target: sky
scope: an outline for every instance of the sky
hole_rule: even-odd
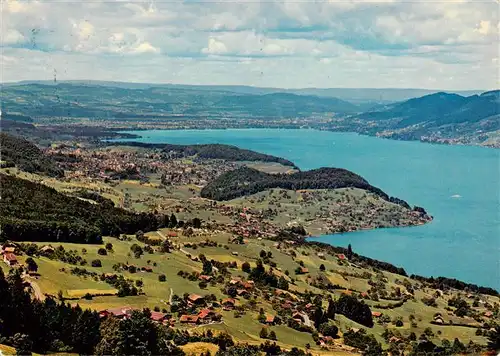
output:
[[[416,1],[369,0],[293,1],[132,1],[107,1],[89,0],[57,1],[1,0],[1,54],[0,81],[7,82],[27,80],[95,80],[153,83],[248,85],[265,87],[298,88],[312,87],[321,88],[419,88],[456,90],[477,89],[489,90],[499,88],[499,0]]]

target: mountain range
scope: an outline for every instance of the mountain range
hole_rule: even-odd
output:
[[[395,139],[428,141],[441,143],[476,144],[496,147],[500,146],[499,90],[477,93],[473,91],[462,93],[468,95],[446,92],[435,93],[418,89],[342,89],[302,89],[274,92],[272,88],[257,88],[241,86],[204,86],[168,85],[103,82],[74,82],[59,83],[39,82],[30,83],[4,84],[0,95],[2,103],[3,119],[30,122],[32,117],[36,119],[68,118],[109,123],[124,122],[121,127],[141,127],[138,122],[152,129],[157,122],[167,123],[167,128],[194,128],[205,127],[216,128],[239,127],[307,127],[326,130],[355,132]],[[393,100],[419,93],[428,93],[423,96],[396,101]],[[319,96],[310,94],[320,92],[325,95]],[[337,92],[338,97],[326,96]],[[375,95],[380,95],[381,100],[375,100]],[[175,126],[174,122],[184,123]],[[344,100],[350,96],[353,100]]]

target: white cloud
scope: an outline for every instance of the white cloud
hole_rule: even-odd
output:
[[[148,42],[143,42],[131,50],[132,53],[158,53],[161,51],[157,48],[156,48],[153,46]]]
[[[290,1],[212,2],[166,2],[110,1],[70,2],[1,0],[2,4],[2,47],[9,57],[18,60],[9,62],[3,74],[7,80],[50,78],[56,65],[59,76],[93,79],[111,78],[136,81],[251,84],[294,87],[313,86],[321,87],[336,86],[388,86],[450,88],[482,87],[486,89],[497,86],[498,41],[500,28],[498,6],[494,1],[388,1],[372,0],[305,2]],[[155,75],[148,77],[153,67]]]
[[[209,38],[208,45],[207,47],[202,49],[202,53],[209,54],[222,54],[227,53],[227,49],[226,45],[222,42],[217,40],[214,38]]]
[[[2,46],[3,45],[8,45],[20,43],[24,42],[26,40],[24,36],[18,31],[14,29],[8,29],[1,37]]]

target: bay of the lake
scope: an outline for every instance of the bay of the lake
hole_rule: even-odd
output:
[[[390,195],[406,200],[411,205],[423,206],[434,217],[434,221],[427,225],[415,227],[382,229],[316,237],[312,239],[340,246],[351,244],[355,252],[404,267],[409,274],[413,273],[428,276],[445,276],[500,289],[500,150],[479,147],[434,145],[425,143],[388,140],[348,133],[339,133],[310,130],[261,129],[229,129],[225,130],[168,130],[126,131],[142,136],[131,141],[154,143],[188,144],[217,143],[228,144],[289,159],[305,170],[324,166],[346,168],[366,178],[371,184],[380,188]]]

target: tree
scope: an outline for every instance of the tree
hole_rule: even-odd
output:
[[[336,304],[334,300],[330,298],[326,314],[329,319],[335,319],[336,308]]]
[[[261,249],[259,256],[262,258],[266,258],[267,256],[267,255],[266,251],[262,250]]]
[[[267,339],[268,337],[268,333],[267,328],[262,328],[259,335],[261,337],[259,338]]]
[[[100,260],[98,259],[96,259],[92,261],[91,264],[92,267],[102,267],[102,264]]]
[[[201,220],[199,218],[195,217],[196,218],[193,218],[192,222],[193,228],[198,229],[202,228],[201,227]]]
[[[351,244],[349,244],[347,250],[347,255],[346,257],[350,260],[351,260],[353,256],[353,252],[352,249]]]
[[[35,262],[33,258],[29,257],[26,259],[26,263],[28,271],[33,272],[37,272],[38,268],[38,266],[36,262]]]
[[[245,272],[250,273],[251,271],[251,267],[249,263],[248,262],[244,262],[241,267],[243,272]]]
[[[97,252],[98,252],[99,255],[107,255],[107,250],[104,248],[99,248]]]
[[[336,313],[342,314],[348,318],[370,328],[373,327],[373,320],[370,308],[363,302],[358,301],[355,297],[347,295],[342,295],[339,299],[336,304]]]
[[[16,333],[11,339],[11,343],[16,350],[16,354],[19,355],[25,356],[26,355],[32,355],[32,350],[31,352],[32,344],[32,343],[28,335],[24,334]]]
[[[320,270],[320,271],[324,272],[326,269],[324,265],[325,264],[321,264],[319,268]]]
[[[169,227],[172,228],[173,228],[177,227],[178,223],[176,216],[172,213],[170,217]]]
[[[322,323],[319,327],[319,331],[325,336],[330,336],[334,338],[337,337],[338,331],[338,327],[331,322],[324,322],[326,323]]]
[[[105,246],[106,250],[111,251],[113,250],[113,246],[109,241]]]
[[[321,307],[322,306],[316,306],[313,316],[313,321],[316,328],[317,329],[319,329],[319,326],[324,323],[328,321],[328,319],[326,315],[326,313],[324,313]]]
[[[277,340],[277,338],[276,334],[274,330],[271,330],[268,336],[269,339],[272,340]]]
[[[203,274],[208,275],[210,275],[211,274],[213,269],[212,264],[211,262],[205,259],[204,261],[203,259]]]
[[[488,349],[496,351],[500,351],[500,325],[496,325],[498,326],[495,326],[494,330],[489,333],[488,338],[488,343],[487,345]]]
[[[165,282],[166,280],[166,276],[163,274],[161,274],[158,276],[158,280],[161,282]]]
[[[280,276],[278,280],[278,285],[276,286],[280,289],[287,290],[289,289],[289,282],[282,276]]]

